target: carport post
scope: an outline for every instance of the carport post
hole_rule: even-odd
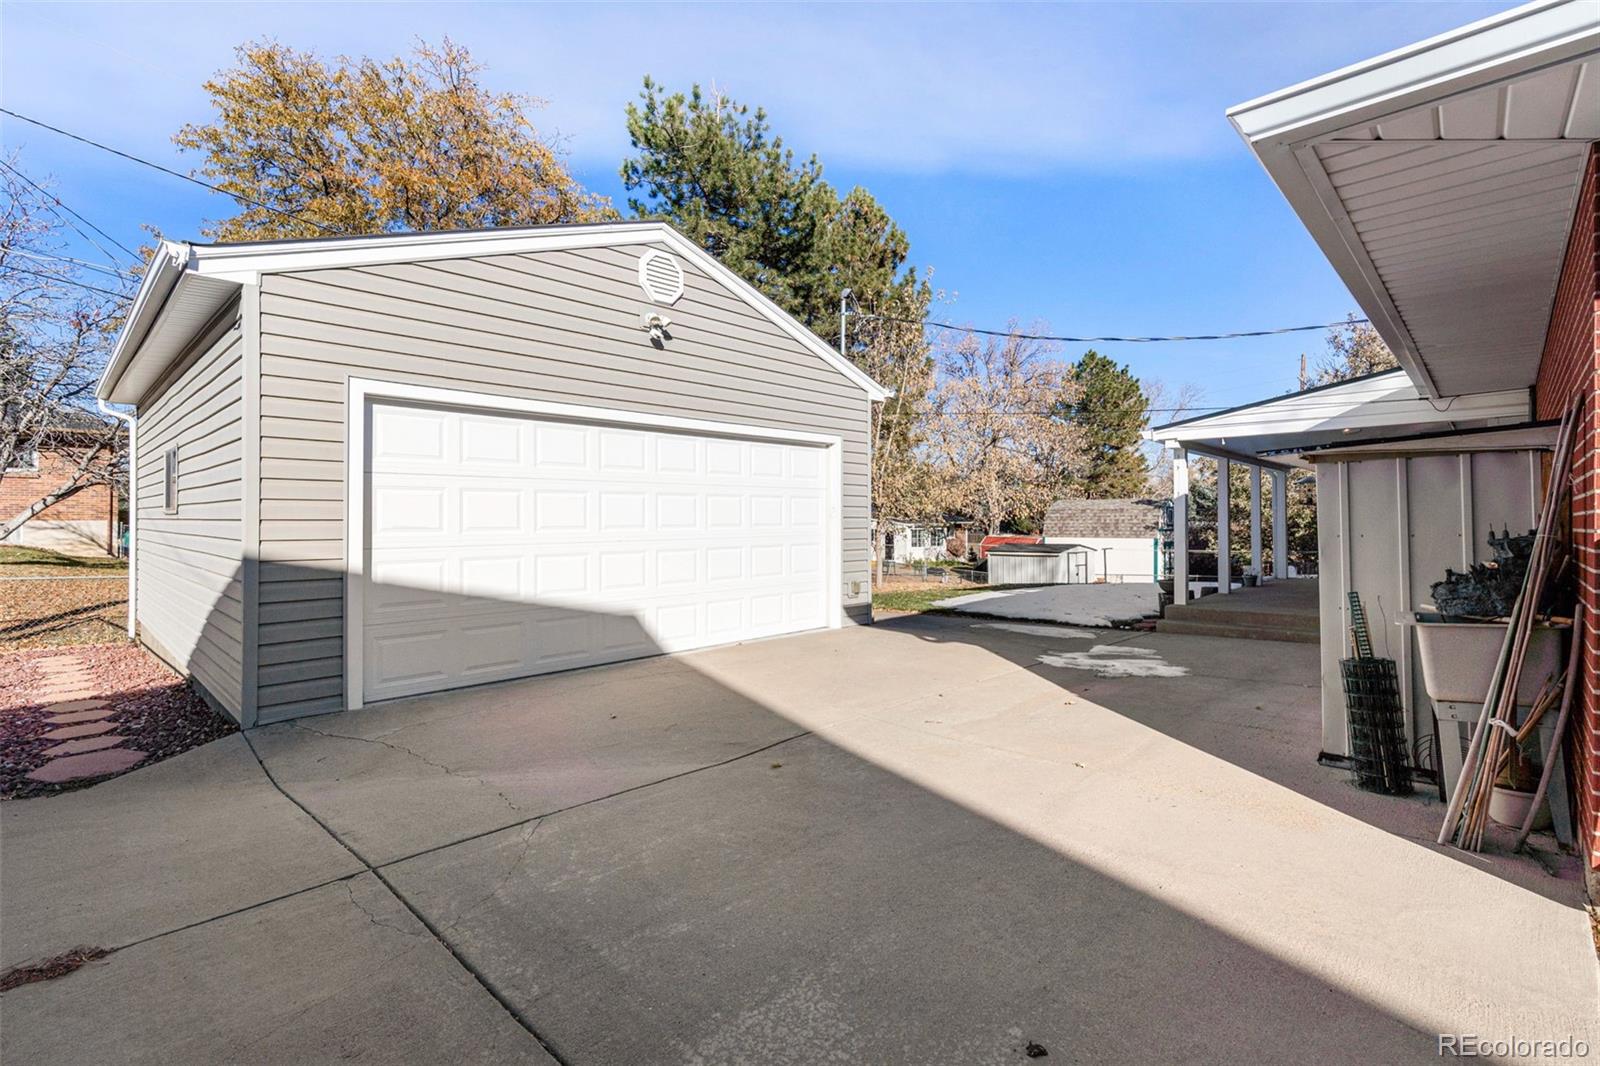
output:
[[[1189,573],[1188,534],[1189,471],[1186,451],[1179,442],[1170,442],[1169,447],[1172,459],[1173,547],[1173,601],[1174,605],[1185,605],[1188,598]]]
[[[1285,579],[1289,576],[1286,519],[1287,497],[1287,472],[1275,469],[1272,473],[1272,494],[1273,554],[1274,560],[1273,573],[1275,579]]]
[[[1230,498],[1230,461],[1225,458],[1216,458],[1218,485],[1216,494],[1217,512],[1216,538],[1217,542],[1217,571],[1218,593],[1223,594],[1231,593]]]
[[[1250,522],[1251,566],[1259,581],[1263,578],[1262,563],[1263,546],[1261,505],[1262,497],[1262,469],[1258,466],[1252,466],[1250,485]]]

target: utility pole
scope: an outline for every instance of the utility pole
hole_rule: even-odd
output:
[[[840,329],[839,350],[840,354],[848,358],[847,349],[847,327],[848,301],[853,291],[847,287],[840,293]]]

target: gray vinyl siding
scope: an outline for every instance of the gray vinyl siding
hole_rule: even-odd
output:
[[[138,406],[137,537],[137,613],[141,639],[176,668],[192,676],[212,698],[237,719],[241,715],[244,600],[241,562],[242,342],[239,322],[232,312],[200,340],[197,352]],[[167,450],[178,447],[178,505],[176,513],[164,513],[164,466]]]
[[[260,684],[259,721],[338,709],[344,696],[342,660],[346,382],[352,376],[835,435],[843,438],[843,599],[848,617],[861,621],[869,604],[868,401],[859,386],[687,261],[687,292],[667,313],[672,337],[661,350],[651,345],[639,319],[651,306],[637,284],[637,259],[645,246],[561,251],[266,275],[261,288]]]

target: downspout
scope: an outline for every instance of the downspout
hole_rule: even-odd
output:
[[[103,413],[121,421],[126,425],[128,434],[128,491],[127,495],[128,515],[128,553],[127,632],[130,640],[136,639],[137,633],[136,591],[137,587],[137,573],[136,558],[138,495],[137,439],[136,416],[115,410],[108,406],[105,400],[97,398],[98,409]]]

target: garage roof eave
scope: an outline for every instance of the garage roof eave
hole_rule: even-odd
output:
[[[263,274],[534,251],[665,243],[797,342],[810,350],[877,402],[893,394],[732,271],[664,222],[643,221],[414,233],[383,234],[216,244],[186,244],[164,240],[156,252],[96,393],[100,398],[119,403],[133,403],[166,367],[162,365],[152,377],[129,375],[130,366],[147,367],[175,357],[205,322],[193,323],[193,314],[173,314],[175,296],[184,296],[184,303],[216,310],[243,285],[258,283]]]

